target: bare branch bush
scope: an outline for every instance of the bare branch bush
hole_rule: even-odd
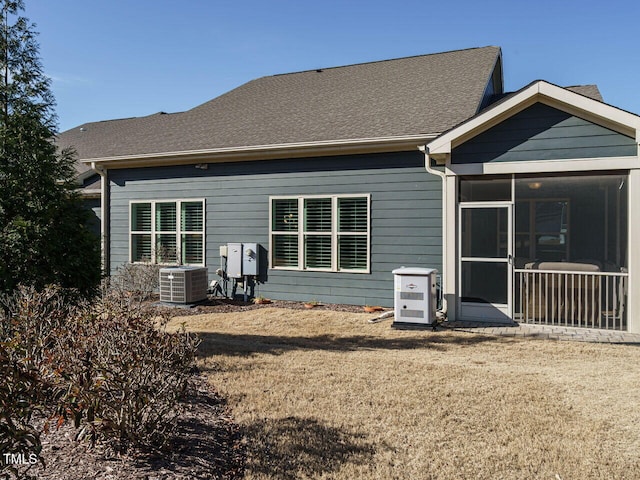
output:
[[[184,331],[169,333],[166,327],[171,314],[139,301],[134,305],[122,290],[112,289],[93,303],[71,304],[65,300],[64,291],[57,287],[48,287],[41,291],[20,286],[14,293],[0,298],[0,366],[5,374],[0,383],[0,399],[2,406],[0,417],[0,453],[41,453],[40,432],[34,429],[32,419],[34,412],[40,412],[49,419],[44,423],[44,431],[67,420],[77,427],[77,438],[101,443],[117,451],[124,451],[133,446],[161,448],[167,445],[180,415],[179,401],[185,393],[193,370],[198,338]]]
[[[46,413],[46,403],[51,398],[53,373],[52,350],[67,318],[74,315],[79,306],[68,301],[73,295],[58,287],[47,287],[39,292],[33,287],[20,286],[11,294],[0,295],[0,395],[0,454],[20,455],[24,458],[29,458],[32,454],[42,462],[39,456],[41,449],[40,433],[33,425],[33,415]],[[0,472],[6,472],[17,478],[28,478],[29,465],[20,467],[3,461],[0,465]]]
[[[63,339],[59,350],[63,352],[74,351],[74,357],[68,357],[62,375],[68,388],[58,413],[63,416],[71,416],[75,426],[79,428],[77,439],[88,438],[93,444],[97,441],[107,444],[117,451],[125,451],[131,446],[149,446],[162,447],[170,437],[180,412],[178,402],[185,393],[194,363],[195,353],[199,340],[187,332],[168,333],[165,328],[169,318],[169,314],[149,307],[132,310],[112,301],[97,306],[90,315],[75,319],[72,332]]]
[[[108,294],[123,300],[131,299],[132,302],[144,302],[150,300],[158,290],[159,284],[159,273],[161,266],[156,264],[137,264],[127,263],[118,268],[113,276],[110,277],[103,286],[103,295]]]

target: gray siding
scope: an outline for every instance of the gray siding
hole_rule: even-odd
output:
[[[542,160],[571,159],[603,157],[637,156],[637,145],[634,139],[546,105],[539,103],[528,108],[452,150],[452,163],[460,164],[473,163]]]
[[[118,170],[110,170],[111,216],[111,271],[129,260],[129,201],[134,200],[206,198],[206,262],[212,278],[217,278],[213,273],[220,265],[219,246],[231,242],[258,242],[266,249],[269,244],[269,196],[282,195],[339,194],[361,193],[371,194],[371,274],[268,270],[266,280],[256,288],[256,294],[276,299],[295,300],[316,299],[323,302],[393,305],[393,269],[403,266],[420,266],[441,269],[441,179],[425,172],[422,153],[416,152],[221,164],[210,164],[207,170],[196,169],[193,165],[176,167]]]

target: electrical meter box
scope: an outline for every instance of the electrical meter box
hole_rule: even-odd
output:
[[[394,278],[394,324],[419,324],[430,325],[436,321],[436,279],[437,269],[410,267],[403,267],[393,270]]]
[[[259,264],[258,243],[243,243],[242,267],[242,271],[243,275],[248,276],[257,276],[259,271]]]
[[[231,278],[241,278],[245,276],[258,276],[260,271],[259,258],[260,258],[259,251],[260,246],[256,243],[229,243],[227,246],[227,275]]]

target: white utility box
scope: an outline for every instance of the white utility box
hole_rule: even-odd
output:
[[[227,246],[227,273],[228,277],[233,278],[242,278],[243,274],[243,247],[242,243],[229,243]]]
[[[391,271],[394,275],[394,323],[419,324],[429,325],[435,322],[437,301],[436,294],[436,269],[413,267],[403,267]]]
[[[238,279],[247,276],[259,276],[260,269],[259,260],[260,256],[259,253],[260,245],[256,243],[229,243],[227,246],[227,273],[228,277]]]
[[[242,272],[244,276],[257,276],[259,273],[259,254],[258,250],[259,248],[257,243],[244,243],[242,249],[243,247],[242,264]]]
[[[207,299],[208,281],[208,269],[204,267],[179,266],[160,269],[160,301],[173,303],[188,304],[198,302]]]

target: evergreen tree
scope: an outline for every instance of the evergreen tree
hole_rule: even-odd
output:
[[[0,0],[1,19],[0,32],[0,291],[10,291],[20,284],[41,287],[48,284],[55,284],[88,292],[97,285],[100,277],[99,240],[87,228],[88,213],[84,209],[75,189],[74,151],[68,150],[58,151],[55,142],[57,123],[49,78],[45,76],[39,57],[39,50],[33,25],[19,13],[25,10],[23,0]]]

